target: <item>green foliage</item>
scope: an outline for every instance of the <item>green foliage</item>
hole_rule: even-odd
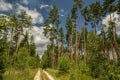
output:
[[[3,74],[5,70],[4,71],[5,66],[4,68],[5,65],[2,59],[3,59],[0,54],[0,80],[2,80],[2,74]]]
[[[24,47],[20,49],[18,53],[16,62],[14,67],[17,67],[19,69],[32,68],[34,68],[39,66],[39,59],[36,57],[34,57],[30,56],[29,51]]]
[[[5,31],[8,27],[10,24],[9,17],[5,16],[0,16],[0,32],[3,31]]]
[[[17,56],[16,67],[20,69],[24,69],[28,67],[29,67],[29,63],[28,65],[29,59],[30,58],[29,55],[28,50],[25,48],[21,48],[19,51]]]
[[[84,74],[89,74],[89,70],[90,72],[88,65],[87,65],[82,61],[80,61],[78,65],[78,69],[77,67],[79,73]]]
[[[89,52],[88,56],[89,54],[88,65],[90,69],[90,72],[91,76],[96,77],[94,78],[99,78],[106,79],[107,78],[106,75],[107,67],[106,69],[107,65],[107,62],[105,61],[107,61],[104,56],[104,55],[100,50],[100,44],[101,46],[100,42],[100,38],[92,31],[88,34],[88,52]]]
[[[109,79],[110,80],[119,80],[120,78],[120,67],[117,62],[111,62],[113,63],[107,66],[109,67],[107,67],[109,71],[108,72],[110,73],[107,74]]]
[[[74,61],[70,63],[71,65],[70,66],[69,75],[70,73],[69,80],[91,80],[93,79],[89,76],[90,70],[88,66],[89,65],[87,65],[82,61],[78,62],[80,63],[76,65]]]
[[[63,73],[65,72],[69,72],[68,71],[70,67],[70,60],[68,56],[65,56],[61,57],[59,62],[58,63],[58,70]]]
[[[47,53],[43,53],[45,54],[42,56],[41,62],[41,66],[43,69],[47,68],[51,66],[49,59],[49,55],[48,57]]]
[[[35,56],[36,52],[36,48],[35,43],[31,43],[30,46],[30,54],[31,56]]]
[[[38,70],[39,69],[33,69],[27,68],[23,70],[17,69],[17,70],[13,68],[11,69],[7,69],[3,75],[3,80],[33,80],[35,75]]]
[[[120,46],[120,36],[118,36],[117,39],[118,46]]]
[[[99,53],[101,52],[95,52],[97,53],[92,53],[92,54],[89,60],[88,65],[90,69],[90,72],[91,76],[95,77],[96,78],[104,78],[102,79],[106,78],[107,70],[107,65],[106,60],[103,55],[104,54]]]
[[[7,61],[6,54],[7,49],[8,45],[7,40],[7,36],[5,34],[2,38],[1,40],[0,38],[0,80],[2,80],[2,75],[5,71],[6,65],[7,64],[6,61]]]
[[[90,52],[94,52],[98,51],[100,47],[99,48],[100,44],[100,40],[99,37],[94,33],[96,32],[91,31],[90,33],[89,31],[88,38],[88,51]]]

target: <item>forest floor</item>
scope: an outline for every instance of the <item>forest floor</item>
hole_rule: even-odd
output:
[[[34,78],[34,80],[54,80],[54,79],[49,73],[44,70],[40,69],[39,68]]]

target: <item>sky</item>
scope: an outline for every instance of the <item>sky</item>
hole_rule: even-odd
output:
[[[45,38],[44,34],[43,33],[43,28],[45,19],[49,16],[48,15],[49,11],[53,4],[57,5],[57,8],[58,6],[60,18],[62,22],[60,26],[64,28],[65,31],[65,21],[67,16],[69,15],[74,2],[72,1],[74,0],[0,0],[0,15],[8,15],[9,17],[10,12],[13,11],[16,13],[16,14],[21,12],[22,11],[26,11],[28,15],[32,17],[33,21],[32,19],[33,24],[32,22],[33,29],[31,31],[31,35],[34,35],[36,46],[37,44],[37,50],[38,54],[43,54],[46,49],[47,44],[49,43],[49,39]],[[83,20],[81,19],[83,19],[81,15],[79,15],[79,29],[81,29],[83,24]],[[84,0],[84,4],[85,6],[90,4],[91,3],[97,1],[95,0]],[[108,18],[105,18],[104,21],[105,22]],[[90,27],[87,28],[90,29]],[[101,1],[103,0],[98,0]]]
[[[68,14],[69,14],[74,2],[72,1],[74,0],[0,0],[0,13],[10,14],[7,12],[13,11],[13,9],[16,9],[18,11],[26,10],[29,15],[32,16],[34,25],[40,26],[43,25],[44,21],[48,16],[49,10],[52,6],[53,4],[57,5],[57,6],[59,10],[60,18],[62,22],[61,26],[64,26],[65,24],[65,20]],[[85,3],[83,4],[87,5],[97,0],[84,0]]]

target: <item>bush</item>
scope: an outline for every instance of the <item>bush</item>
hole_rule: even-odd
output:
[[[95,52],[97,53],[92,53],[92,55],[90,59],[89,60],[88,64],[90,71],[91,76],[95,78],[99,78],[107,80],[106,74],[108,73],[107,70],[108,72],[107,66],[108,66],[106,58],[104,58],[103,54],[99,52]],[[94,56],[93,57],[93,55],[94,55]]]
[[[43,57],[42,55],[41,64],[41,68],[44,69],[48,67],[50,67],[50,63],[49,58],[47,54],[48,53],[44,53]]]
[[[39,66],[39,59],[35,56],[30,56],[29,51],[25,48],[24,47],[20,49],[18,53],[16,62],[14,67],[17,67],[19,69],[31,68],[35,68]]]
[[[70,60],[68,56],[65,56],[61,57],[59,62],[58,63],[58,70],[63,73],[65,72],[69,72],[68,71],[70,67]]]
[[[112,80],[120,80],[120,65],[119,67],[118,63],[114,62],[112,64],[108,66],[109,72],[108,74],[109,80],[111,79]]]

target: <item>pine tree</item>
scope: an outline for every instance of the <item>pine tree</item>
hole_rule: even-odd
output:
[[[84,62],[86,65],[87,59],[87,36],[86,38],[87,35],[86,30],[87,28],[86,27],[87,21],[89,17],[89,15],[88,17],[89,11],[87,7],[83,8],[82,10],[83,20],[84,18],[83,23],[84,23],[83,27],[84,35],[83,33],[84,37]]]
[[[59,30],[60,40],[61,44],[61,48],[60,52],[61,50],[60,57],[63,56],[64,52],[63,54],[64,46],[64,41],[65,43],[64,38],[65,38],[63,29],[62,26]]]
[[[46,36],[49,32],[49,38],[51,42],[52,47],[52,51],[51,52],[52,56],[51,61],[52,67],[55,67],[55,64],[59,61],[54,59],[57,59],[59,57],[60,51],[60,46],[59,33],[59,26],[60,22],[59,18],[58,9],[56,5],[53,5],[53,6],[50,11],[49,14],[48,18],[45,22],[45,26],[46,26],[44,29],[44,33]],[[58,51],[57,54],[54,54],[55,42],[54,42],[56,39]],[[57,58],[55,58],[55,55],[57,55]],[[52,26],[53,27],[50,27],[50,23]]]
[[[94,4],[93,2],[90,6],[89,4],[90,8],[90,19],[92,20],[89,20],[91,23],[95,31],[96,34],[97,32],[97,28],[96,30],[97,26],[98,22],[99,24],[101,13],[101,7],[100,2],[95,2]]]
[[[29,28],[31,25],[31,17],[26,14],[26,12],[23,12],[17,16],[18,24],[16,28],[18,36],[16,44],[15,54],[16,53],[15,55],[17,55],[20,45],[20,36],[22,35],[24,30],[22,29],[27,28]]]
[[[55,57],[54,50],[54,46],[55,42],[54,44],[55,36],[54,32],[55,34],[55,30],[54,26],[50,27],[50,21],[48,19],[45,21],[45,25],[44,32],[45,36],[48,36],[49,40],[50,38],[51,44],[51,49],[52,47],[51,54],[51,61],[50,59],[52,68],[54,68],[55,64]]]
[[[36,46],[34,42],[34,36],[31,36],[30,40],[29,47],[30,56],[33,56],[33,58],[36,54]]]
[[[74,4],[72,9],[71,12],[71,17],[73,25],[74,25],[73,30],[75,30],[75,60],[77,65],[78,61],[78,10],[76,4]],[[74,39],[73,40],[74,42]]]
[[[69,55],[71,60],[73,60],[73,56],[72,45],[73,31],[73,27],[72,20],[70,16],[68,16],[66,20],[66,29],[67,31],[66,36],[66,40],[67,42]]]
[[[111,41],[112,45],[112,49],[113,55],[114,57],[117,53],[117,58],[119,56],[118,51],[118,46],[116,38],[116,27],[114,21],[113,22],[111,13],[115,12],[116,10],[115,0],[104,0],[103,5],[104,10],[105,8],[105,13],[110,15],[110,18],[109,23],[108,21],[110,28],[111,26],[112,32],[112,43]]]

